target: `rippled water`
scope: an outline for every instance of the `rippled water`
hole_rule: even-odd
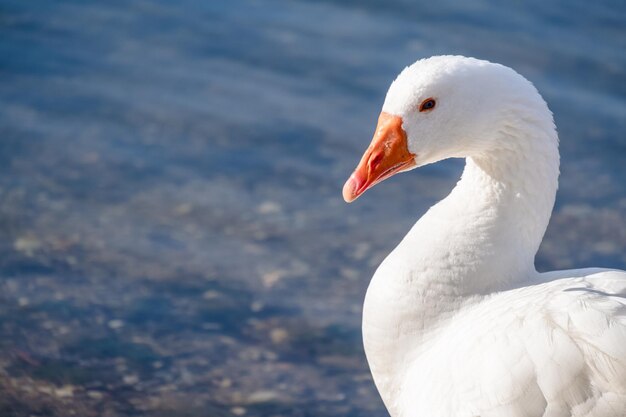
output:
[[[626,64],[624,28],[626,9],[621,1],[605,6],[582,1],[470,2],[452,6],[425,1],[162,1],[104,2],[0,1],[0,416],[136,416],[379,416],[385,413],[368,373],[360,341],[360,311],[365,289],[374,269],[422,212],[450,190],[463,167],[459,161],[449,161],[396,177],[347,207],[341,200],[340,188],[368,143],[387,87],[401,68],[422,57],[443,53],[477,56],[513,67],[535,83],[553,110],[561,138],[562,176],[555,214],[537,259],[539,269],[589,266],[626,267]]]

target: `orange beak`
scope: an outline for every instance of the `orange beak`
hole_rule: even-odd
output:
[[[350,203],[371,187],[399,172],[403,171],[416,165],[414,159],[415,155],[409,152],[406,133],[402,128],[403,121],[401,117],[382,112],[379,117],[378,124],[372,141],[354,172],[346,182],[343,188],[343,197],[346,202]]]

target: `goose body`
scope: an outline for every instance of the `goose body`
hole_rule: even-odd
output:
[[[532,84],[509,68],[473,58],[444,56],[422,60],[405,69],[390,87],[372,143],[342,191],[347,202],[353,201],[370,187],[394,174],[451,157],[466,158],[464,174],[450,195],[427,211],[377,270],[368,288],[363,311],[363,335],[366,354],[377,387],[391,417],[622,417],[626,416],[626,272],[599,268],[537,273],[533,262],[553,209],[559,170],[558,138],[549,109]]]

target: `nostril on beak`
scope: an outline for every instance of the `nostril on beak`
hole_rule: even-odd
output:
[[[381,163],[383,158],[383,154],[381,153],[377,153],[374,157],[370,159],[369,164],[370,170],[376,170],[376,169],[380,164]]]

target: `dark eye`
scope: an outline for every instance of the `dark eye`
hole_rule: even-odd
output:
[[[435,107],[436,103],[436,102],[433,98],[430,98],[426,99],[421,103],[419,107],[419,111],[422,112],[426,111],[431,110]]]

